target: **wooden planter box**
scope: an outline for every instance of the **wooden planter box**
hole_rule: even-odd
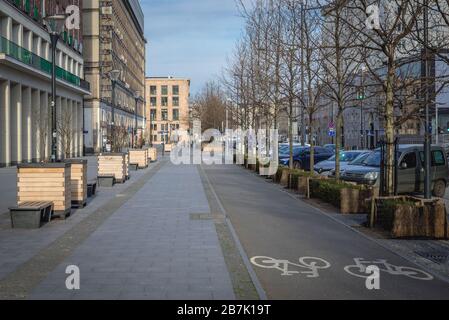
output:
[[[71,200],[72,206],[80,208],[85,207],[87,200],[88,195],[87,190],[87,160],[75,159],[69,159],[64,162],[71,164]]]
[[[287,188],[289,185],[289,183],[290,169],[286,168],[287,169],[283,169],[282,174],[279,181],[280,185]]]
[[[167,152],[171,152],[172,150],[172,144],[165,144],[165,148],[164,151]]]
[[[369,190],[362,190],[349,188],[345,188],[340,191],[340,196],[341,200],[340,205],[340,212],[343,214],[351,214],[366,213],[367,209],[365,204],[365,200],[370,197]]]
[[[129,153],[126,153],[125,156],[125,179],[128,180],[130,179],[130,175],[129,171],[130,171],[129,167],[130,161]]]
[[[127,166],[126,164],[127,160],[126,154],[122,153],[112,153],[108,154],[102,154],[98,156],[98,177],[105,176],[110,176],[110,175],[114,176],[115,183],[124,183],[126,180]]]
[[[374,220],[376,226],[380,226],[390,232],[392,238],[421,238],[444,239],[448,239],[449,235],[449,229],[445,204],[443,200],[439,199],[431,200],[426,200],[419,198],[405,196],[401,197],[391,197],[375,198],[375,205]],[[399,204],[392,208],[388,208],[385,204],[387,200],[393,200],[406,201],[406,203]]]
[[[157,161],[157,149],[153,147],[148,149],[149,154],[149,158],[151,162]]]
[[[147,149],[130,149],[129,152],[129,162],[132,164],[137,164],[140,169],[143,169],[148,167],[148,153]]]
[[[53,202],[53,215],[61,218],[65,218],[70,215],[72,195],[71,188],[71,165],[68,163],[52,163],[50,164],[26,164],[18,165],[17,183],[18,193],[17,200],[19,207],[22,203],[31,202]]]
[[[303,195],[307,195],[308,191],[308,186],[310,177],[302,177],[301,175],[298,179],[297,186],[298,186],[297,190],[299,194]]]

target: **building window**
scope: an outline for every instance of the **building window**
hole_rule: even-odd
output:
[[[162,110],[161,115],[162,113],[162,121],[168,121],[168,111],[169,110],[166,109]]]
[[[150,106],[152,107],[156,107],[157,105],[157,97],[151,97],[150,100]]]
[[[150,95],[157,95],[157,87],[155,86],[150,86]]]
[[[173,109],[173,121],[179,121],[179,110],[177,109]]]
[[[162,97],[161,102],[162,107],[167,107],[168,105],[168,97]]]
[[[161,88],[161,93],[163,96],[167,96],[168,94],[168,87],[167,85],[163,85]]]
[[[179,107],[179,97],[174,97],[172,98],[173,100],[173,107]]]
[[[156,120],[156,110],[154,109],[153,108],[150,112],[150,118],[152,121]]]
[[[180,86],[176,85],[172,87],[172,92],[173,90],[172,94],[175,96],[178,96],[179,94],[179,87]]]

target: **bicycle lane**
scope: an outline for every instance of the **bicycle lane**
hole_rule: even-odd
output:
[[[423,269],[404,259],[364,236],[335,221],[299,199],[295,199],[281,190],[278,185],[272,184],[237,166],[203,166],[206,174],[236,232],[239,239],[263,288],[270,299],[449,299],[449,283],[436,278],[429,280],[418,280],[410,277],[429,277],[425,271],[414,274],[412,269],[401,269],[396,267]],[[384,271],[380,272],[380,290],[367,290],[366,279],[361,277],[357,267],[351,267],[357,264],[357,257],[366,261],[387,260],[381,265],[381,269],[390,268],[390,273]],[[285,276],[283,261],[289,261],[297,265],[290,264],[288,270],[293,271],[317,272],[309,274],[297,273]],[[314,270],[308,267],[312,262],[317,262],[316,266],[326,267],[328,262],[331,267]],[[318,259],[304,259],[305,265],[298,262],[301,257],[312,257]],[[345,267],[351,272],[360,276],[353,275],[345,271]],[[260,258],[256,257],[268,257],[273,259]]]

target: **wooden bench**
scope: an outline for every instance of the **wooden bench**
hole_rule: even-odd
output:
[[[46,223],[51,221],[53,208],[53,202],[24,202],[19,205],[15,207],[10,207],[11,223],[12,228],[27,229],[37,229],[41,227]]]
[[[112,188],[114,185],[116,181],[115,176],[113,175],[102,175],[97,177],[98,185],[99,187]]]
[[[94,196],[95,194],[96,196],[97,182],[96,180],[91,180],[93,181],[89,181],[87,185],[87,195],[89,198]]]

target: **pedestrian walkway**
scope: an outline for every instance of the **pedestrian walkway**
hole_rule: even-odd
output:
[[[223,256],[214,223],[210,220],[192,219],[195,214],[208,214],[210,211],[197,166],[175,166],[167,162],[149,181],[116,211],[37,286],[28,298],[35,299],[234,299],[233,286]],[[65,285],[66,276],[65,271],[68,265],[75,265],[80,268],[81,280],[81,289],[76,291],[68,291]]]

